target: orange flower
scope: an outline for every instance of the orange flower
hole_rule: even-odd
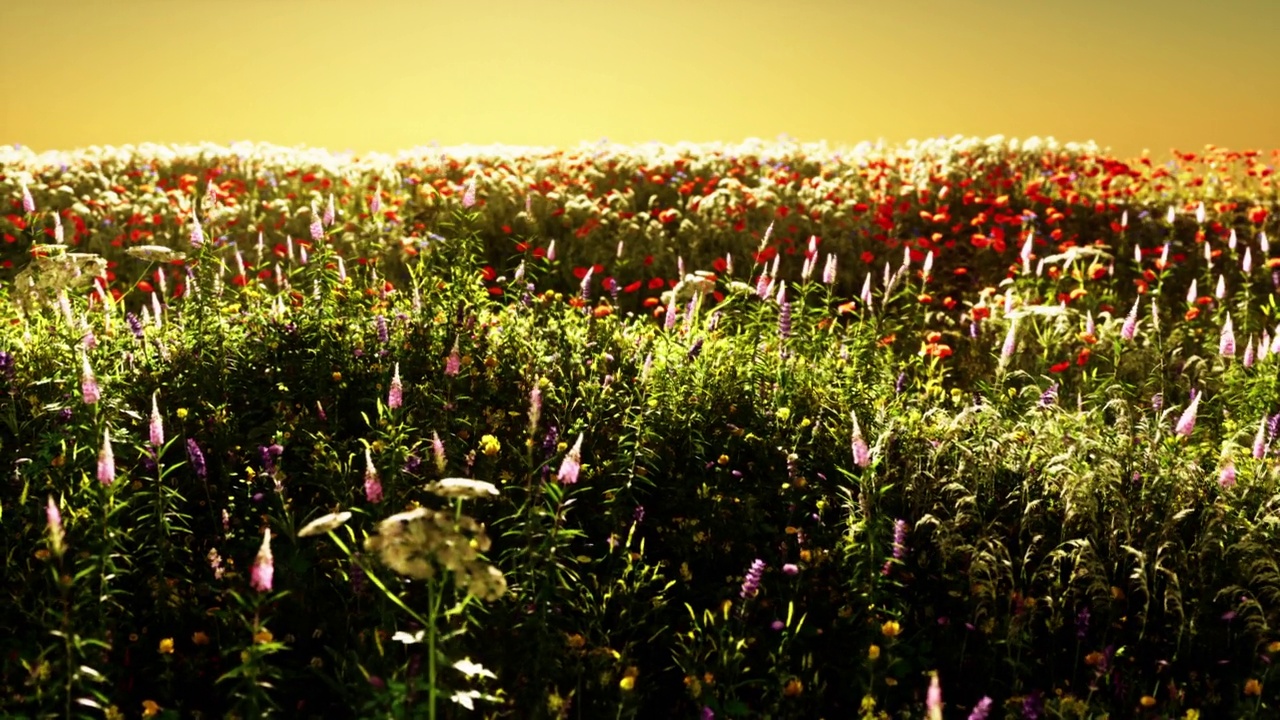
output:
[[[928,304],[932,303],[933,299],[931,295],[926,293],[918,295],[918,301],[922,304]]]
[[[1088,361],[1091,355],[1091,350],[1087,347],[1080,349],[1075,363],[1079,366],[1084,366]]]
[[[1192,308],[1187,310],[1184,316],[1184,320],[1189,321],[1195,320],[1198,316],[1200,312],[1199,308]]]
[[[838,306],[836,311],[840,314],[848,314],[856,311],[857,307],[857,302],[852,300]]]
[[[941,341],[942,337],[941,333],[936,331],[930,331],[926,336],[926,340],[928,343],[935,344]]]
[[[603,318],[611,315],[613,311],[610,305],[602,305],[596,307],[593,311],[594,318]]]

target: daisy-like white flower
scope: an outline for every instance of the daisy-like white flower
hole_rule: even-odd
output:
[[[163,263],[176,259],[184,258],[185,254],[164,246],[156,245],[140,245],[127,248],[124,252],[132,257],[146,261]]]
[[[449,498],[474,498],[500,495],[496,486],[489,482],[466,478],[445,478],[435,482],[428,484],[425,489],[439,496]]]
[[[315,519],[310,522],[297,533],[298,537],[307,537],[324,534],[333,531],[345,524],[350,518],[352,513],[343,511],[345,512],[330,513]]]

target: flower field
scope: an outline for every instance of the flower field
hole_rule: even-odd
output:
[[[839,149],[784,141],[733,145],[419,148],[396,155],[351,156],[262,145],[96,148],[58,154],[0,147],[0,550],[0,713],[7,717],[982,718],[1273,717],[1280,707],[1272,660],[1280,660],[1280,267],[1279,151],[1178,153],[1170,163],[1110,157],[1091,144],[959,138]]]

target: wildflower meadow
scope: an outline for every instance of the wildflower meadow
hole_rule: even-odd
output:
[[[1162,162],[1112,157],[1092,144],[962,138],[838,149],[783,140],[726,145],[434,148],[360,156],[256,144],[101,148],[45,153],[0,147],[0,671],[0,714],[6,717],[167,718],[1263,718],[1280,714],[1280,687],[1269,676],[1280,654],[1280,265],[1276,152],[1207,149]]]

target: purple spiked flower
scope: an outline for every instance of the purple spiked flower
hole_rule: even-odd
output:
[[[385,316],[378,314],[380,315],[375,316],[375,326],[379,344],[386,344],[389,340],[389,333]]]
[[[109,432],[104,430],[104,440],[98,456],[97,478],[102,485],[110,486],[114,481],[116,476],[114,458]]]
[[[263,540],[251,570],[251,587],[260,592],[271,592],[273,587],[274,565],[273,557],[270,545],[271,536],[270,529],[265,528]]]
[[[1225,357],[1234,357],[1236,348],[1235,340],[1231,318],[1228,312],[1224,325],[1221,331],[1219,353]]]
[[[785,296],[782,296],[780,301],[779,322],[779,334],[782,339],[788,339],[791,334],[792,310],[790,302],[786,300]]]
[[[1268,440],[1267,430],[1268,416],[1264,413],[1257,433],[1252,446],[1252,456],[1256,459],[1261,459],[1265,456]]]
[[[336,214],[334,204],[334,200],[331,192],[328,197],[327,204],[322,216],[322,222],[324,227],[329,227],[333,225]]]
[[[203,479],[207,478],[207,468],[204,455],[197,442],[192,438],[186,439],[186,448],[189,461],[197,477]]]
[[[1017,322],[1015,318],[1010,323],[1005,340],[1002,347],[999,364],[1002,368],[1012,356],[1016,348],[1016,328]]]
[[[985,695],[975,706],[967,720],[987,720],[993,703],[992,699]]]
[[[571,485],[577,483],[581,467],[581,448],[583,440],[583,435],[581,433],[573,446],[566,455],[558,472],[557,477],[563,485]]]
[[[828,253],[823,272],[822,280],[824,284],[830,285],[835,281],[837,270],[837,256],[833,253]]]
[[[905,543],[908,526],[905,520],[901,519],[897,519],[894,526],[893,549],[893,558],[900,561],[905,557],[906,551],[906,547]]]
[[[763,572],[766,567],[765,562],[761,559],[756,558],[752,563],[745,577],[741,587],[740,596],[743,599],[748,599],[755,596],[758,593],[761,582]]]
[[[22,199],[22,206],[25,214],[33,214],[36,210],[34,201],[25,182],[21,183]]]
[[[312,216],[312,220],[309,225],[309,232],[312,240],[318,243],[324,240],[324,227],[320,216],[313,212]]]

